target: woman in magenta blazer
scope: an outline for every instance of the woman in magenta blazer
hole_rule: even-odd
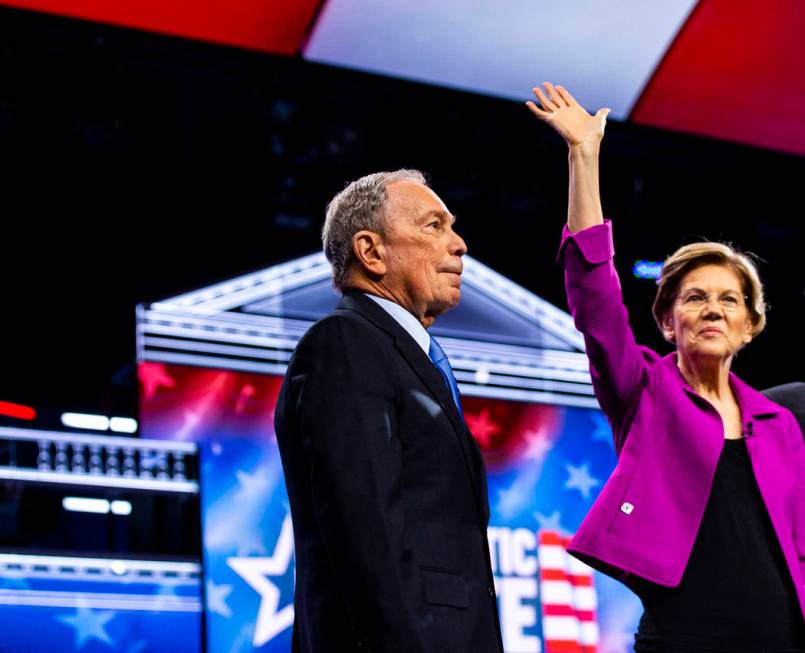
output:
[[[639,595],[645,608],[634,643],[636,652],[805,651],[805,443],[793,416],[730,373],[732,360],[765,326],[763,290],[751,260],[719,243],[698,243],[682,247],[665,262],[653,311],[661,333],[677,350],[664,357],[634,342],[614,265],[611,223],[603,218],[598,187],[598,156],[608,109],[589,115],[565,89],[546,83],[533,91],[539,103],[527,102],[530,110],[564,137],[569,147],[570,184],[568,217],[558,258],[564,265],[569,305],[578,329],[584,334],[596,396],[612,427],[619,462],[571,543],[570,552],[598,569],[623,581]]]

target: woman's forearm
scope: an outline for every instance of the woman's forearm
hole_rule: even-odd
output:
[[[568,155],[569,171],[568,216],[568,227],[571,232],[576,232],[603,223],[603,214],[600,196],[599,173],[599,159],[600,141],[591,144],[575,145],[570,146]]]

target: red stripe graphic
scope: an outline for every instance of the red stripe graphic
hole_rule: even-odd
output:
[[[539,573],[545,653],[596,653],[598,642],[597,618],[594,610],[587,607],[596,605],[593,580],[593,570],[587,567],[585,571],[579,571],[583,566],[571,559],[566,550],[569,539],[551,531],[541,531],[538,536],[540,549],[550,547],[550,551],[546,550],[541,560],[551,560],[550,565],[541,563]]]
[[[805,3],[801,0],[700,0],[646,87],[629,117],[636,122],[805,155],[805,39],[802,34],[805,23]]]
[[[289,55],[297,53],[320,4],[319,0],[143,0],[115,2],[104,0],[3,0],[0,4],[31,10],[172,35],[260,51]]]

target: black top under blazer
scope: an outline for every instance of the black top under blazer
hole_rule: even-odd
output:
[[[413,338],[381,307],[360,292],[346,292],[335,311],[318,322],[301,339],[290,362],[276,408],[275,425],[294,526],[296,569],[293,651],[303,653],[344,653],[352,651],[415,653],[497,653],[503,651],[486,530],[489,516],[486,477],[479,449],[458,412],[441,374]]]

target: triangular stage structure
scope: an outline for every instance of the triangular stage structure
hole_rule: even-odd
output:
[[[165,300],[137,307],[137,360],[283,375],[295,345],[308,328],[335,307],[340,297],[332,287],[330,266],[322,253],[315,253]],[[575,329],[571,316],[469,256],[464,256],[461,305],[439,317],[430,332],[438,338],[449,358],[463,395],[596,408],[582,335]]]

